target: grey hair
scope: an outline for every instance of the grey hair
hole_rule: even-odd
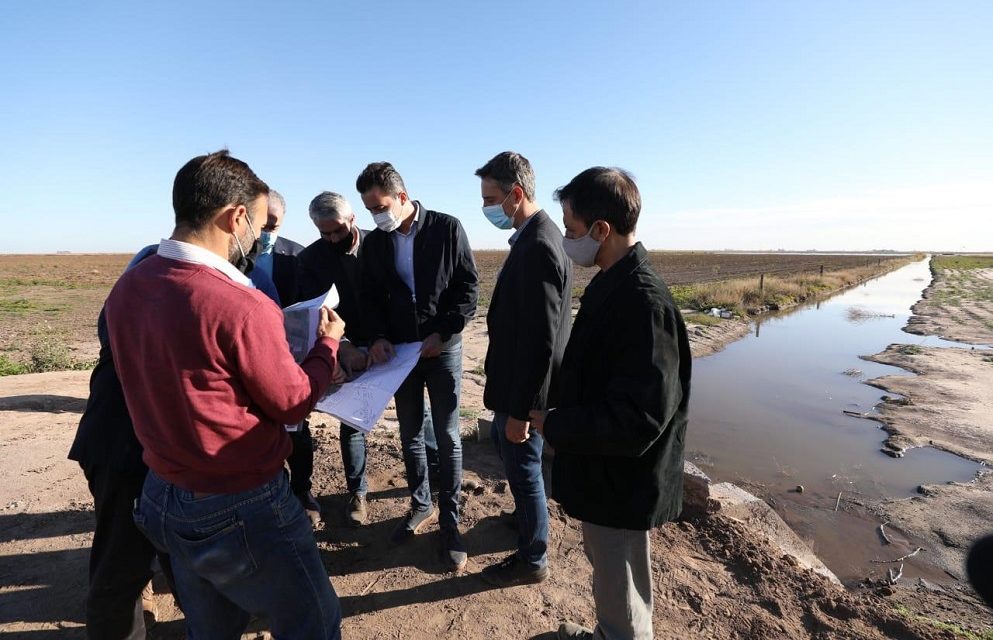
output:
[[[274,190],[270,190],[268,199],[278,201],[281,207],[285,214],[286,208],[286,203],[284,198],[278,191]]]
[[[476,171],[475,175],[483,179],[492,179],[497,183],[503,193],[508,194],[515,185],[520,186],[526,199],[533,202],[535,197],[535,176],[531,165],[527,158],[517,152],[505,151],[495,156],[482,167]]]
[[[314,198],[311,202],[309,208],[309,212],[311,219],[315,221],[323,219],[332,218],[343,220],[353,214],[351,206],[345,197],[340,194],[328,191],[324,191]]]

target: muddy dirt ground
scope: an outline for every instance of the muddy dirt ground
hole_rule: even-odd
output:
[[[316,454],[315,489],[325,513],[325,528],[317,533],[318,544],[345,611],[345,638],[547,638],[561,619],[593,620],[589,566],[583,554],[579,527],[552,505],[551,550],[552,579],[542,585],[494,591],[474,574],[513,549],[515,534],[502,514],[513,507],[490,443],[475,441],[476,414],[464,412],[466,479],[477,487],[466,494],[463,528],[472,558],[465,575],[445,574],[436,554],[436,530],[430,530],[404,549],[389,549],[386,536],[405,509],[407,497],[395,425],[389,412],[370,442],[371,524],[359,529],[345,528],[342,513],[345,498],[337,431],[333,419],[314,414]],[[653,532],[657,637],[690,638],[945,638],[956,637],[886,601],[901,592],[912,600],[944,598],[915,584],[897,592],[873,586],[851,593],[800,567],[755,531],[734,519],[718,514],[666,525]],[[87,372],[64,372],[0,378],[0,445],[4,462],[0,470],[0,632],[23,638],[83,638],[83,601],[86,590],[86,565],[92,527],[92,503],[79,469],[64,457],[87,395]],[[182,616],[165,593],[156,596],[160,622],[149,631],[152,638],[180,638],[183,634]],[[465,350],[465,406],[479,406],[483,378],[474,372],[482,353],[479,347]],[[469,344],[481,345],[482,322],[477,320],[468,330]],[[258,620],[247,637],[264,636],[265,620]],[[713,349],[717,343],[696,337],[695,350]]]
[[[385,425],[370,441],[371,524],[358,530],[343,526],[344,494],[337,431],[330,418],[313,430],[317,448],[315,482],[327,523],[316,535],[328,572],[344,606],[344,638],[547,638],[561,619],[593,620],[589,566],[583,554],[579,526],[552,505],[550,547],[552,578],[542,585],[495,591],[474,574],[513,549],[516,537],[501,514],[513,505],[488,442],[465,441],[465,476],[479,487],[467,494],[462,528],[472,557],[465,575],[445,574],[435,552],[437,530],[433,528],[402,549],[390,549],[385,540],[406,506],[406,490],[395,431]],[[92,504],[79,469],[64,457],[86,396],[86,372],[65,372],[11,377],[0,380],[3,464],[0,474],[0,634],[24,638],[82,638],[87,555],[92,526]],[[802,568],[739,521],[719,514],[666,525],[653,531],[656,630],[658,638],[951,638],[957,636],[905,613],[874,588],[851,593]],[[153,638],[183,638],[183,623],[168,594],[156,595],[160,621],[148,634]],[[908,598],[937,598],[916,586],[906,592]],[[258,620],[247,637],[262,637],[266,622]]]
[[[483,377],[479,371],[485,349],[485,323],[479,318],[467,330],[463,380],[464,468],[472,489],[467,492],[462,526],[471,556],[465,574],[446,574],[436,554],[436,526],[402,549],[389,549],[387,535],[406,508],[407,497],[395,421],[389,411],[369,442],[370,525],[357,529],[345,528],[342,513],[345,497],[336,424],[331,418],[314,414],[316,455],[314,484],[325,514],[325,526],[316,535],[331,580],[343,602],[345,638],[548,638],[561,619],[593,623],[589,565],[583,554],[579,526],[551,504],[550,564],[553,578],[541,585],[504,590],[493,590],[475,574],[513,550],[516,536],[503,515],[514,507],[490,443],[476,441],[477,420],[488,417],[481,409]],[[989,631],[987,611],[962,588],[905,581],[892,588],[875,581],[848,591],[800,567],[760,533],[743,522],[720,513],[694,516],[652,531],[656,635],[660,638],[968,638]],[[26,638],[83,638],[83,606],[86,590],[86,566],[93,525],[92,502],[79,467],[64,458],[87,397],[88,372],[79,371],[0,377],[0,634]],[[746,322],[725,321],[714,327],[690,327],[695,355],[711,352],[748,330]],[[151,629],[149,638],[183,638],[183,622],[167,593],[156,595],[160,622]],[[246,637],[264,637],[265,620],[257,620]]]
[[[941,269],[917,306],[906,330],[917,335],[938,335],[966,343],[958,348],[923,347],[913,343],[892,345],[885,351],[867,359],[903,368],[917,375],[889,375],[868,382],[890,393],[878,409],[885,429],[890,435],[886,445],[897,451],[920,446],[932,446],[988,465],[993,463],[993,351],[981,347],[993,343],[993,268]],[[993,532],[993,475],[983,470],[973,482],[920,486],[918,496],[906,499],[884,501],[871,508],[898,530],[923,542],[922,554],[963,585],[965,556],[970,545],[979,537]],[[968,591],[960,588],[947,594],[950,601]],[[916,603],[905,603],[913,611]],[[987,620],[993,619],[988,612],[984,612]]]

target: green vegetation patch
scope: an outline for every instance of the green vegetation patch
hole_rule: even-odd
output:
[[[19,375],[31,372],[27,365],[10,359],[4,354],[0,354],[0,376]]]
[[[707,326],[715,326],[720,324],[722,320],[720,318],[701,313],[692,313],[684,315],[684,323]]]
[[[899,353],[910,356],[915,355],[919,355],[923,353],[923,349],[917,345],[904,345],[899,348]]]
[[[932,270],[962,270],[985,269],[993,268],[993,255],[937,255],[932,258]]]
[[[901,604],[897,604],[894,608],[897,613],[904,617],[930,626],[936,629],[949,632],[953,634],[957,637],[961,637],[967,640],[993,640],[993,630],[986,630],[979,632],[974,632],[966,629],[960,626],[915,613],[905,606]]]
[[[80,360],[74,355],[69,347],[66,336],[58,331],[44,326],[35,330],[34,336],[28,343],[26,351],[26,362],[13,359],[4,354],[0,354],[0,376],[15,375],[56,371],[85,370],[93,368],[96,364],[96,360]]]
[[[38,308],[30,301],[22,298],[11,300],[0,300],[0,311],[11,313],[22,313],[32,311]]]

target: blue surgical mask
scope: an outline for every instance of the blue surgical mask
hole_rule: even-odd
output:
[[[271,231],[263,229],[260,234],[259,239],[261,246],[261,253],[267,254],[272,252],[273,249],[278,237],[278,233],[275,231]]]
[[[502,230],[507,230],[513,228],[513,219],[507,216],[503,208],[503,205],[511,195],[509,193],[502,203],[482,207],[482,211],[484,215],[493,225]]]

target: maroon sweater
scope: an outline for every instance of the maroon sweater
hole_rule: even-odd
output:
[[[295,363],[287,344],[281,311],[265,294],[233,281],[219,271],[208,266],[153,256],[120,277],[105,305],[113,357],[146,464],[163,479],[187,490],[216,493],[232,493],[247,490],[270,480],[281,468],[292,447],[283,425],[301,422],[330,386],[338,341],[322,337],[300,365]]]

